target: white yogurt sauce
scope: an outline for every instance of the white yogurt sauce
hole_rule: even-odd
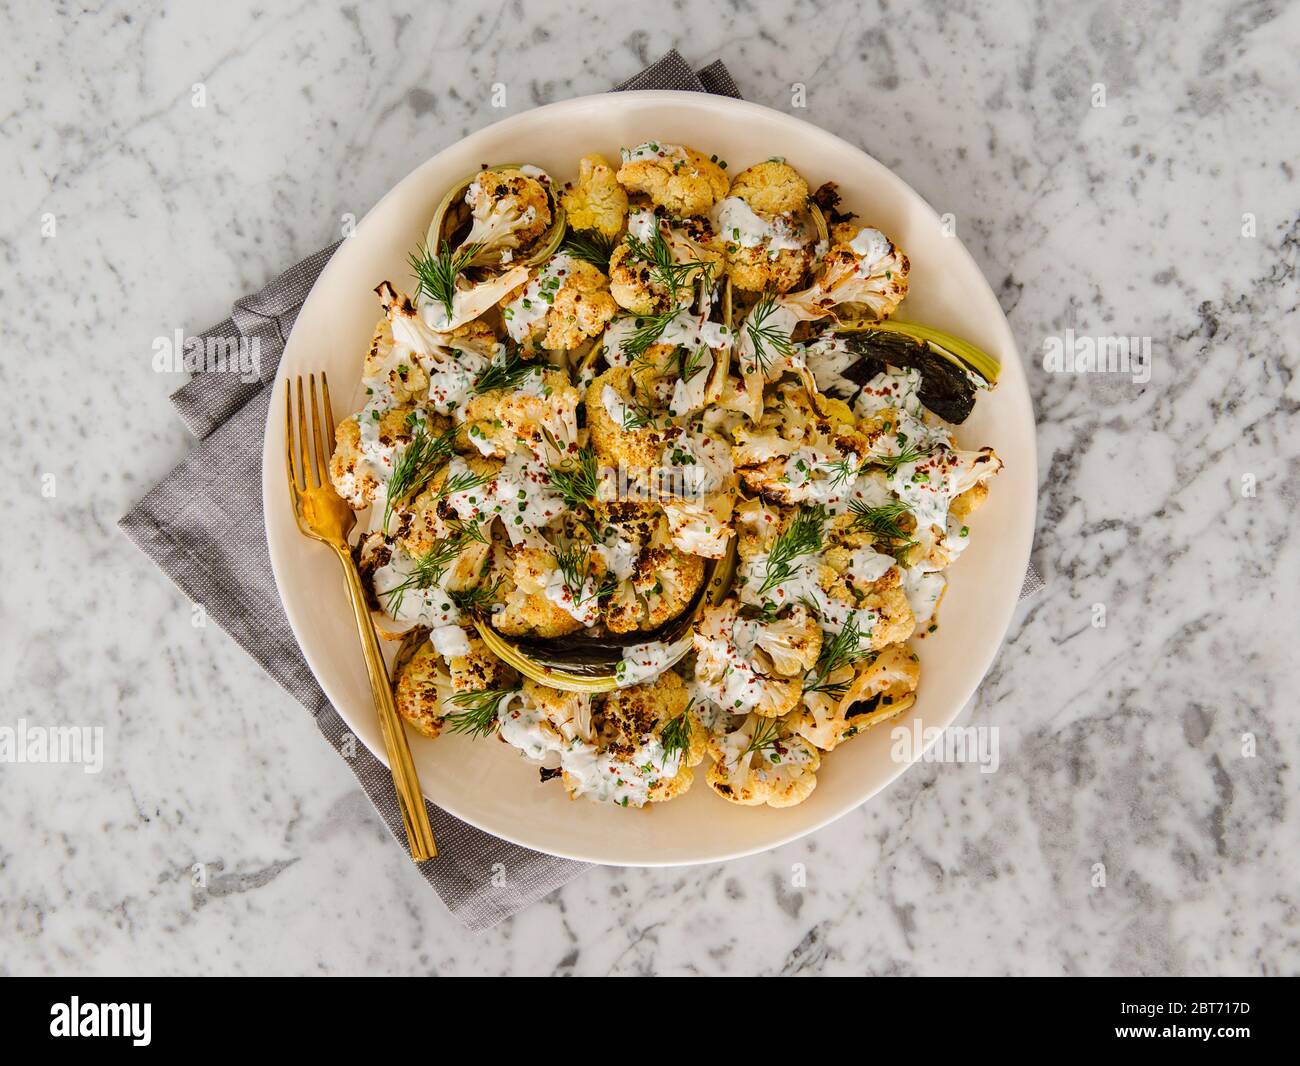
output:
[[[744,200],[738,197],[726,197],[715,206],[712,213],[715,228],[724,240],[744,248],[764,246],[771,254],[781,250],[799,250],[805,246],[806,241],[790,222],[780,217],[770,220],[766,219],[754,212]]]

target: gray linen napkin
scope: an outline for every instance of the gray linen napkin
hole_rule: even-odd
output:
[[[349,765],[396,840],[407,846],[390,772],[350,733],[307,667],[283,613],[271,573],[262,517],[260,460],[264,427],[277,365],[300,308],[338,243],[291,267],[260,292],[237,300],[230,317],[205,332],[201,339],[257,338],[261,355],[260,380],[245,383],[235,374],[200,370],[171,397],[181,417],[201,443],[118,523],[125,533],[193,602],[204,604],[207,614],[313,715],[321,732]],[[417,867],[453,914],[472,930],[488,929],[577,876],[587,865],[531,851],[476,830],[429,804],[428,808],[440,855]],[[740,96],[729,73],[719,60],[696,73],[675,50],[615,90],[677,89]],[[1032,569],[1027,576],[1022,597],[1043,586]]]

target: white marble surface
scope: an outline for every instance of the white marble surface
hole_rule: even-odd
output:
[[[0,566],[3,720],[102,725],[108,760],[98,776],[73,767],[0,765],[0,971],[11,973],[1293,973],[1300,969],[1297,654],[1297,290],[1300,7],[1280,3],[859,4],[843,2],[713,5],[675,0],[658,19],[597,3],[211,5],[10,7],[0,17],[4,210],[0,408],[13,436],[2,461],[17,520],[6,523]],[[946,212],[996,288],[1025,351],[1040,420],[1041,522],[1036,557],[1050,589],[1023,612],[965,720],[1002,729],[1001,772],[923,764],[856,814],[803,842],[727,866],[666,871],[596,870],[487,935],[465,933],[406,863],[308,717],[214,627],[193,628],[191,607],[114,528],[117,517],[183,454],[190,441],[165,397],[179,382],[150,372],[152,338],[219,320],[232,298],[333,239],[343,212],[360,214],[400,176],[446,143],[495,119],[488,87],[505,82],[510,111],[607,87],[674,45],[692,60],[726,59],[747,98],[789,110],[792,82],[807,84],[807,119],[864,145]],[[1066,330],[1152,337],[1153,380],[1049,375],[1039,363],[1044,337]],[[194,862],[223,864],[205,891],[190,885]],[[193,83],[206,85],[207,107],[191,107]]]

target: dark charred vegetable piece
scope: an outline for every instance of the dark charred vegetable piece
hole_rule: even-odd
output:
[[[882,365],[917,369],[921,374],[921,384],[917,395],[924,406],[949,423],[958,424],[964,422],[974,407],[976,388],[966,371],[935,351],[927,344],[898,333],[865,331],[839,334],[850,350],[860,353],[862,359],[844,372],[844,376],[863,385],[878,373]]]

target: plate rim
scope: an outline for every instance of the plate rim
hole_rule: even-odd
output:
[[[479,140],[493,139],[514,126],[524,126],[542,112],[557,114],[601,105],[618,109],[670,104],[703,110],[762,116],[764,120],[812,130],[857,156],[878,177],[915,202],[937,227],[942,218],[928,200],[885,164],[860,147],[830,131],[794,115],[747,100],[687,90],[640,90],[591,94],[554,102],[504,117],[446,145],[405,174],[358,221],[351,237],[361,234],[368,221],[444,155]],[[340,718],[386,769],[389,764],[380,738],[373,745],[333,697],[300,633],[300,611],[285,594],[276,539],[272,532],[271,508],[277,488],[284,488],[279,447],[272,447],[286,362],[298,323],[305,318],[314,298],[334,272],[346,269],[336,252],[322,270],[300,308],[277,365],[263,434],[262,465],[263,528],[277,596],[307,667]],[[862,795],[810,825],[780,834],[758,845],[738,847],[710,857],[677,859],[607,858],[526,841],[498,828],[485,829],[453,803],[429,801],[441,810],[487,834],[530,850],[593,865],[659,868],[690,866],[729,861],[769,851],[824,829],[867,803],[895,782],[933,745],[936,736],[908,760],[896,762],[890,773]],[[979,671],[943,722],[940,733],[954,724],[983,682],[1004,647],[1032,552],[1039,494],[1037,450],[1035,446],[1023,460],[1032,488],[1032,500],[1023,513],[1014,593],[1003,600],[996,615],[985,615],[998,635]],[[1014,358],[1022,372],[1017,383],[1030,426],[1030,438],[1036,441],[1036,418],[1021,353],[1005,311],[979,265],[960,238],[954,235],[955,254],[963,258],[998,310],[993,326],[1005,355],[1004,366]],[[274,499],[278,507],[288,501]]]

